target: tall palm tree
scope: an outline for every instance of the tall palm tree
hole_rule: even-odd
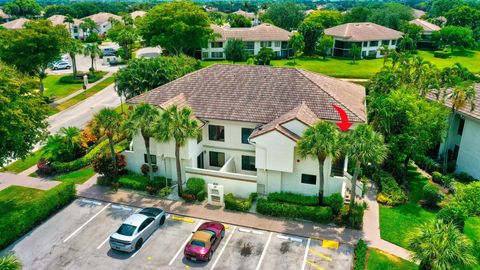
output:
[[[61,135],[56,134],[48,137],[46,143],[43,147],[42,149],[43,153],[47,155],[50,158],[54,160],[58,160],[58,158],[63,150],[62,143],[63,145],[63,139]]]
[[[407,240],[409,250],[413,251],[413,258],[420,261],[420,270],[438,270],[461,269],[469,269],[476,264],[477,260],[473,254],[472,244],[469,239],[456,228],[454,224],[450,223],[445,223],[441,220],[435,220],[434,222],[428,223],[418,228]]]
[[[160,122],[156,126],[156,133],[155,137],[159,140],[164,142],[174,140],[175,144],[175,150],[176,166],[178,186],[178,193],[181,197],[183,190],[180,157],[180,148],[185,145],[188,139],[193,138],[197,138],[199,131],[198,122],[193,118],[191,109],[187,107],[180,109],[175,106],[171,106],[162,113]]]
[[[135,106],[124,126],[125,130],[133,138],[139,131],[144,140],[146,150],[147,154],[147,161],[149,169],[149,177],[150,181],[153,181],[153,173],[151,157],[150,150],[150,139],[153,138],[156,133],[155,124],[159,122],[161,118],[161,114],[160,110],[153,106],[149,104],[144,103]]]
[[[92,71],[92,74],[95,70],[94,61],[97,57],[101,56],[102,52],[98,45],[93,43],[86,45],[83,50],[83,53],[85,56],[89,56],[91,59],[91,66],[90,70]]]
[[[355,162],[355,167],[353,176],[351,180],[351,192],[350,209],[350,214],[354,206],[356,194],[356,182],[358,178],[359,172],[362,164],[369,164],[367,163],[379,164],[386,160],[388,149],[384,142],[384,137],[380,134],[375,132],[371,126],[364,124],[358,126],[352,131],[346,134],[346,135],[342,141],[342,152],[352,160]]]
[[[339,133],[335,125],[332,123],[320,120],[313,126],[305,130],[302,137],[298,142],[298,149],[299,153],[302,158],[310,157],[318,160],[319,164],[319,178],[320,182],[319,193],[319,203],[323,203],[324,185],[325,181],[324,176],[324,162],[327,157],[336,157],[340,154],[339,143]]]
[[[111,157],[114,165],[114,169],[115,175],[117,172],[116,155],[115,148],[114,139],[120,132],[121,125],[122,119],[121,115],[117,113],[114,109],[108,108],[104,108],[95,114],[92,120],[89,124],[89,128],[93,131],[91,132],[98,137],[106,136],[109,142],[110,150]]]
[[[64,23],[67,23],[68,25],[68,29],[70,36],[72,32],[71,30],[71,26],[74,22],[74,18],[69,14],[67,14],[64,19]]]
[[[71,126],[72,127],[62,127],[59,131],[60,136],[62,136],[62,141],[63,141],[62,145],[64,149],[62,150],[68,153],[74,153],[84,142],[83,136],[81,136],[81,132],[79,128]]]
[[[73,38],[71,39],[70,39],[68,44],[67,47],[67,51],[72,61],[72,65],[73,77],[76,77],[77,73],[76,55],[80,53],[82,53],[84,48],[82,44],[79,40]]]

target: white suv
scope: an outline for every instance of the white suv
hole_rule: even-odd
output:
[[[71,67],[70,63],[66,61],[61,61],[53,63],[52,68],[54,70],[66,69],[70,69]]]

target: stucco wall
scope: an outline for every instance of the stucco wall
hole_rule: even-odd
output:
[[[257,145],[256,152],[256,165],[257,169],[263,169],[279,171],[284,172],[293,172],[294,154],[294,148],[296,144],[294,141],[286,137],[282,134],[277,131],[272,131],[262,135],[251,140]]]
[[[466,118],[461,142],[457,162],[457,172],[465,172],[469,174],[477,179],[480,179],[480,122],[469,118]]]

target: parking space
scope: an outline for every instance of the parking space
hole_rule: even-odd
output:
[[[183,250],[193,233],[204,221],[192,218],[168,215],[165,224],[155,231],[139,250],[132,253],[124,253],[111,250],[109,244],[109,236],[132,214],[138,211],[138,208],[82,199],[78,199],[6,250],[13,250],[22,261],[25,269],[190,269],[277,269],[281,270],[285,269],[350,269],[353,258],[353,247],[338,243],[286,235],[271,232],[225,224],[225,237],[217,248],[210,262],[193,262],[184,258]]]

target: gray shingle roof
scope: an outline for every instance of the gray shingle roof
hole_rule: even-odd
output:
[[[201,119],[216,119],[251,122],[266,124],[294,109],[303,103],[319,118],[327,120],[339,121],[340,117],[331,105],[334,104],[344,109],[352,122],[366,122],[365,90],[362,86],[322,75],[295,68],[243,65],[214,65],[192,73],[127,101],[131,104],[146,102],[164,108],[168,105],[175,104],[183,105],[188,104],[193,110],[196,116]]]
[[[350,41],[360,41],[383,40],[396,40],[402,37],[403,33],[371,22],[364,22],[362,23],[349,23],[336,26],[331,28],[325,29],[325,34],[331,36],[344,38]]]
[[[474,86],[476,93],[474,104],[475,104],[474,109],[472,112],[470,104],[466,104],[463,108],[458,111],[463,114],[471,117],[480,121],[480,83],[479,83]],[[449,107],[450,108],[452,107],[452,103],[450,99],[446,99],[445,102],[445,106]],[[434,100],[435,98],[432,94],[431,96],[430,94],[429,99]]]
[[[215,33],[218,33],[221,37],[214,39],[217,41],[225,41],[232,38],[241,39],[244,41],[288,41],[292,33],[288,31],[270,24],[260,24],[260,25],[248,28],[232,28],[228,26],[220,26],[211,24],[211,27]]]

